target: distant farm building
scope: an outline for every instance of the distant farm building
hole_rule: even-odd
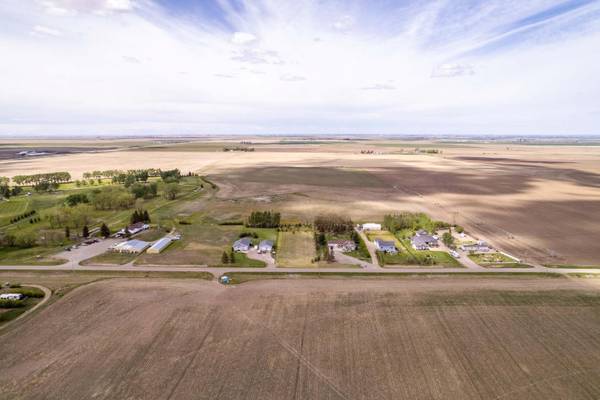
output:
[[[151,246],[148,248],[147,253],[150,254],[158,254],[160,253],[168,247],[173,241],[174,240],[170,237],[163,237],[157,241]]]
[[[113,251],[121,253],[128,253],[137,254],[141,253],[147,249],[150,245],[150,243],[143,241],[133,239],[135,240],[131,240],[117,244],[112,249]]]
[[[328,242],[328,246],[333,250],[338,250],[342,252],[348,252],[356,250],[356,244],[354,241],[350,240],[332,240]]]
[[[381,229],[381,224],[375,223],[364,223],[366,224],[362,224],[362,230],[367,231],[372,230],[376,231],[380,231]]]
[[[260,242],[258,248],[259,253],[268,253],[272,252],[273,248],[273,241],[269,240],[264,240]]]
[[[252,243],[251,238],[245,237],[236,241],[233,245],[233,250],[237,252],[245,252],[249,251],[252,245]]]
[[[374,242],[377,249],[378,250],[382,252],[393,254],[397,253],[397,250],[394,242],[392,241],[387,241],[379,239],[376,239]]]

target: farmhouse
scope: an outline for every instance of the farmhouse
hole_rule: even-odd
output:
[[[117,232],[115,236],[120,237],[118,236],[122,236],[126,234],[126,229],[132,235],[136,234],[145,230],[149,229],[150,226],[148,224],[141,222],[137,222],[139,223],[132,224],[121,230]]]
[[[377,249],[378,250],[386,253],[390,253],[394,254],[398,252],[397,251],[394,241],[386,241],[379,239],[375,239],[374,243]]]
[[[362,224],[362,230],[366,231],[371,230],[380,231],[381,229],[381,224],[375,223],[364,223],[366,224]]]
[[[131,240],[117,244],[112,249],[113,251],[121,253],[134,253],[136,254],[141,253],[149,247],[150,243],[143,241],[133,239],[135,240]]]
[[[153,244],[147,251],[148,254],[158,254],[162,252],[165,249],[173,242],[172,238],[167,236],[160,239]]]
[[[250,250],[251,246],[251,238],[245,237],[236,241],[233,245],[233,250],[237,252],[246,252]]]
[[[416,250],[429,250],[430,247],[438,247],[438,240],[437,238],[426,233],[420,233],[422,234],[417,234],[411,238],[411,243],[412,247]]]
[[[348,252],[356,250],[356,244],[354,241],[350,240],[332,240],[328,242],[328,245],[331,250],[338,250],[344,252]]]
[[[260,242],[258,248],[259,253],[268,253],[272,252],[273,248],[273,241],[269,240],[264,240]]]
[[[21,300],[25,297],[23,294],[17,293],[6,293],[4,294],[0,294],[0,300]]]

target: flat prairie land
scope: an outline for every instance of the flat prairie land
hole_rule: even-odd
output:
[[[277,244],[277,262],[280,267],[306,267],[317,266],[316,264],[312,264],[311,260],[316,256],[315,249],[314,235],[312,231],[286,231],[282,232],[279,232]]]
[[[526,278],[428,278],[371,280],[295,279],[248,282],[233,288],[198,280],[117,279],[89,284],[72,291],[1,336],[0,347],[0,399],[244,399],[596,399],[600,397],[600,293],[598,280]]]
[[[278,138],[246,138],[253,141],[254,152],[222,152],[223,147],[239,144],[239,140],[117,141],[104,143],[117,149],[83,154],[71,154],[15,160],[0,160],[0,176],[68,170],[76,180],[83,172],[107,167],[124,169],[145,168],[178,168],[185,172],[192,171],[207,176],[219,185],[218,200],[205,211],[214,218],[238,218],[255,209],[277,209],[286,218],[309,222],[318,213],[335,213],[349,216],[357,220],[380,220],[384,214],[402,211],[426,212],[434,218],[463,225],[469,232],[530,263],[596,265],[600,263],[600,255],[597,244],[600,240],[600,145],[591,142],[587,145],[561,143],[543,144],[488,143],[481,141],[459,142],[392,140],[331,141],[285,140]],[[70,146],[93,146],[94,142],[87,141]],[[374,154],[361,154],[366,149]]]

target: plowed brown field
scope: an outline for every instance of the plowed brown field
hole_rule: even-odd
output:
[[[212,282],[125,279],[99,282],[77,289],[0,338],[0,399],[407,399],[600,399],[600,290],[592,280],[525,278],[410,278],[394,280],[300,280],[258,281],[227,288]]]

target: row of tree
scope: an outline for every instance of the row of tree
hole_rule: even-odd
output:
[[[336,215],[318,215],[314,220],[314,227],[317,231],[321,232],[325,232],[339,234],[345,233],[353,231],[353,223],[351,219],[343,217]]]
[[[447,228],[451,225],[442,221],[437,221],[431,220],[427,214],[423,213],[401,212],[402,213],[391,215],[384,215],[383,227],[393,233],[406,229],[414,230],[423,229],[432,232],[443,228]]]
[[[0,185],[0,198],[9,198],[12,196],[16,196],[22,193],[22,189],[20,186],[16,186],[12,188],[7,184],[9,183],[3,183],[1,184]]]
[[[31,210],[29,211],[24,213],[10,219],[10,224],[15,223],[27,218],[28,218],[36,214],[36,210]]]
[[[281,220],[281,216],[279,212],[265,211],[252,211],[246,223],[246,227],[261,228],[275,228],[279,227]]]
[[[71,175],[67,172],[54,172],[50,173],[27,175],[17,175],[12,178],[13,182],[18,185],[36,185],[45,182],[58,184],[70,181]]]

